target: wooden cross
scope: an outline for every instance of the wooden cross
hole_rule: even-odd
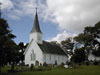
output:
[[[37,9],[38,9],[36,6],[35,10],[36,8],[36,12],[37,14]]]

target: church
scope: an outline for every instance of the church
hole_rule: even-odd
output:
[[[57,63],[55,64],[60,65],[62,63],[66,63],[68,59],[68,57],[65,53],[60,46],[53,44],[49,43],[51,42],[47,42],[43,40],[42,39],[42,34],[39,24],[37,10],[35,16],[34,21],[34,25],[30,33],[30,41],[24,53],[25,57],[25,65],[29,65],[30,66],[32,64],[36,65],[35,64],[37,60],[39,63],[40,64],[46,63],[49,64],[53,64]]]

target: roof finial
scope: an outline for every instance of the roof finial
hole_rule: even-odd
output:
[[[1,11],[1,7],[2,3],[0,1],[0,19],[1,17],[1,13],[2,15]]]
[[[38,8],[36,6],[36,16],[37,14],[37,10]]]
[[[37,6],[36,8],[36,13],[37,11]]]

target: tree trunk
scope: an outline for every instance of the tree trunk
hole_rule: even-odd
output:
[[[14,71],[14,63],[12,63],[11,66],[11,71]]]
[[[0,68],[0,74],[1,72],[1,66]]]

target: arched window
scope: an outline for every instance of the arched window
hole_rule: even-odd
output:
[[[33,49],[32,51],[32,56],[33,54],[32,58],[33,56],[33,62],[36,58],[36,56]]]
[[[33,49],[30,56],[31,57],[31,61],[34,61],[36,58],[36,56]]]
[[[32,62],[32,52],[30,55],[30,59]]]
[[[49,60],[51,61],[51,53],[49,56]]]

